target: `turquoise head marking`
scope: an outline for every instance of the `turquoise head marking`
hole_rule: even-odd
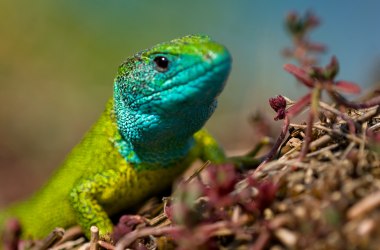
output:
[[[161,151],[169,152],[169,158],[177,158],[187,153],[192,142],[192,135],[201,128],[215,110],[217,103],[216,99],[223,89],[231,67],[231,56],[225,47],[213,41],[207,36],[194,36],[184,37],[156,45],[152,48],[141,52],[128,59],[120,66],[114,85],[115,112],[119,131],[125,141],[125,147],[123,155],[134,155],[132,161],[141,162],[155,161],[156,155]]]

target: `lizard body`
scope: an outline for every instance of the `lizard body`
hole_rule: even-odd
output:
[[[86,134],[80,143],[76,146],[53,176],[44,187],[28,200],[14,205],[0,213],[0,225],[6,218],[15,217],[21,222],[23,238],[42,238],[57,226],[67,228],[78,223],[87,232],[92,225],[96,225],[103,237],[109,236],[113,228],[110,216],[123,210],[169,187],[174,179],[179,175],[196,159],[209,160],[217,163],[224,161],[224,154],[216,142],[205,130],[201,129],[216,107],[216,98],[223,89],[231,64],[231,57],[226,49],[206,36],[188,36],[159,44],[130,57],[120,66],[114,82],[114,95],[108,102],[105,110],[99,119]]]

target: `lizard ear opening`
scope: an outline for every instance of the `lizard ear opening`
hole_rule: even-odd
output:
[[[166,72],[169,68],[169,61],[167,57],[161,56],[157,56],[154,58],[154,62],[156,65],[156,70],[160,72]]]

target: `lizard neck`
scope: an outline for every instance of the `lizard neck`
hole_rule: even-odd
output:
[[[169,166],[172,164],[186,156],[194,144],[194,140],[192,137],[184,141],[171,141],[163,142],[161,146],[155,145],[150,146],[143,144],[134,144],[129,140],[122,138],[116,142],[118,147],[121,154],[128,162],[139,165],[144,165],[154,167],[154,166],[161,167]]]
[[[164,166],[170,165],[185,157],[194,145],[193,135],[202,128],[216,106],[216,100],[212,100],[208,105],[189,105],[180,109],[180,112],[167,110],[164,112],[154,112],[147,114],[130,109],[116,99],[115,102],[115,110],[118,129],[121,137],[117,142],[117,146],[121,154],[128,162],[136,164],[149,164]]]

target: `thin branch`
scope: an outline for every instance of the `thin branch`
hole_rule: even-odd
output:
[[[31,249],[36,250],[44,250],[48,249],[60,240],[61,240],[65,232],[66,231],[62,228],[56,228],[42,241],[41,245],[36,246],[33,248]]]
[[[99,233],[99,229],[95,226],[91,226],[90,231],[91,231],[90,246],[89,250],[98,250]]]
[[[312,157],[320,154],[324,152],[329,151],[333,149],[338,147],[340,145],[337,143],[330,145],[326,147],[322,148],[321,149],[310,153],[305,156],[307,157]]]
[[[350,108],[357,109],[363,109],[372,107],[378,105],[380,105],[380,96],[377,96],[367,101],[360,103],[351,102],[344,97],[342,95],[335,91],[328,91],[329,94],[331,98],[337,102],[337,103]]]
[[[362,143],[362,139],[359,138],[353,135],[347,134],[338,130],[325,127],[321,125],[314,124],[313,127],[327,132],[331,134],[334,134],[342,136],[357,143],[358,144]],[[291,124],[289,125],[298,128],[307,128],[307,126],[306,125],[296,124]]]
[[[319,101],[319,106],[323,109],[332,113],[340,117],[345,121],[349,121],[351,120],[352,122],[352,118],[347,115],[344,113],[323,102],[321,101]]]
[[[197,169],[196,170],[189,178],[185,180],[185,183],[188,183],[189,182],[194,178],[198,176],[199,176],[200,173],[211,164],[211,161],[208,160]]]
[[[289,118],[286,114],[284,121],[281,132],[275,143],[270,151],[265,157],[264,161],[256,168],[255,172],[259,172],[267,162],[271,160],[274,156],[278,150],[282,143],[288,131],[289,124],[290,124]]]
[[[122,238],[118,242],[115,247],[115,250],[123,250],[129,246],[136,240],[139,238],[144,237],[151,235],[161,235],[177,231],[181,231],[185,228],[178,226],[170,226],[166,227],[162,227],[160,228],[154,227],[149,227],[135,230],[126,235]]]

